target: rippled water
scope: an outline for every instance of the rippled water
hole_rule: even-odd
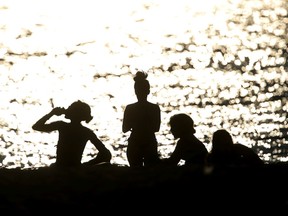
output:
[[[1,0],[0,5],[0,73],[1,78],[0,123],[0,162],[3,167],[19,167],[24,168],[45,166],[54,162],[57,139],[57,133],[47,134],[33,131],[31,125],[54,106],[68,106],[75,100],[83,100],[91,105],[94,118],[88,126],[93,129],[113,153],[113,163],[127,165],[126,156],[127,135],[121,132],[122,117],[125,106],[137,99],[134,94],[132,76],[137,69],[148,71],[151,88],[150,101],[160,104],[162,113],[162,125],[157,137],[159,141],[159,152],[163,158],[167,156],[173,151],[175,141],[171,135],[167,124],[169,117],[175,113],[184,112],[191,115],[196,125],[196,134],[205,144],[207,148],[211,148],[210,138],[215,130],[224,127],[232,133],[235,142],[250,146],[268,163],[288,160],[287,117],[288,75],[287,71],[288,43],[288,9],[286,0],[221,0],[135,1],[131,0],[119,1],[101,1]],[[88,144],[83,160],[88,160],[94,153],[94,149]]]

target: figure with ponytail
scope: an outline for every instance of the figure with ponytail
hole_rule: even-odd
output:
[[[144,72],[138,71],[134,78],[134,91],[137,98],[137,102],[127,105],[124,111],[124,115],[123,119],[122,130],[123,133],[130,132],[130,135],[128,139],[127,152],[127,157],[130,167],[144,167],[157,165],[160,161],[158,153],[158,144],[155,133],[159,131],[160,127],[161,119],[161,113],[159,105],[150,102],[146,99],[150,93],[150,84],[147,78],[148,74]]]

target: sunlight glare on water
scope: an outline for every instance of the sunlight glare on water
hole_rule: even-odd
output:
[[[169,117],[175,113],[184,112],[191,115],[196,125],[196,134],[205,144],[207,148],[211,148],[210,139],[212,134],[216,129],[224,127],[232,133],[235,141],[253,147],[266,162],[287,161],[287,52],[287,8],[285,0],[274,1],[270,0],[235,1],[221,0],[137,1],[129,0],[119,1],[109,0],[105,1],[75,0],[70,1],[42,0],[1,0],[0,5],[0,49],[1,117],[0,163],[5,167],[19,167],[23,168],[45,166],[54,163],[57,139],[57,133],[46,134],[31,130],[33,123],[56,106],[68,107],[73,101],[80,99],[90,104],[94,118],[87,126],[93,129],[113,153],[113,163],[127,165],[125,149],[128,135],[121,132],[123,112],[127,104],[136,101],[134,93],[132,76],[138,70],[148,71],[151,88],[150,100],[161,105],[162,117],[161,128],[157,135],[161,157],[167,157],[173,150],[175,141],[170,133],[168,123]],[[83,161],[96,155],[91,144],[85,149]]]

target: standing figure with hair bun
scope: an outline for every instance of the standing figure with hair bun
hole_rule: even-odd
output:
[[[150,84],[147,78],[148,74],[144,72],[140,72],[138,71],[134,78],[134,88],[136,96],[138,101],[134,103],[127,105],[125,109],[124,114],[122,128],[122,132],[127,133],[125,132],[131,131],[128,141],[127,152],[127,157],[130,167],[145,167],[157,165],[160,161],[158,153],[158,142],[155,133],[159,131],[160,127],[161,119],[161,114],[160,107],[156,104],[150,102],[146,99],[150,93]]]
[[[76,167],[82,165],[80,164],[90,165],[102,163],[110,163],[111,157],[112,157],[111,153],[102,142],[96,135],[92,130],[86,127],[81,124],[82,121],[90,122],[93,117],[91,115],[91,110],[89,105],[79,100],[74,102],[66,109],[61,107],[57,107],[53,108],[50,112],[39,119],[32,127],[35,130],[43,132],[47,132],[58,131],[59,136],[56,153],[56,162],[52,165],[55,167]],[[83,151],[88,141],[89,141],[95,146],[98,151],[97,156],[89,161],[84,163],[81,163]],[[60,116],[65,114],[65,118],[70,120],[70,122],[62,121],[55,121],[48,123],[52,116]]]

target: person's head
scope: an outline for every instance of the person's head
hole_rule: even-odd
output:
[[[227,130],[223,129],[219,129],[213,133],[212,140],[212,148],[218,150],[219,148],[219,150],[223,149],[224,150],[228,148],[232,145],[233,145],[233,140],[231,135]]]
[[[79,100],[75,102],[74,102],[66,109],[65,116],[66,118],[77,121],[86,121],[86,123],[90,122],[91,121],[93,117],[91,115],[91,109],[89,105]]]
[[[138,71],[135,76],[134,78],[135,84],[134,82],[134,87],[135,93],[138,99],[143,99],[147,98],[147,96],[150,92],[150,85],[148,79],[147,81],[148,74],[144,72],[140,71]]]
[[[194,122],[192,118],[189,115],[182,113],[178,114],[176,114],[171,117],[170,118],[169,124],[171,128],[170,130],[175,138],[180,138],[186,135],[193,134],[196,132],[194,128]]]

